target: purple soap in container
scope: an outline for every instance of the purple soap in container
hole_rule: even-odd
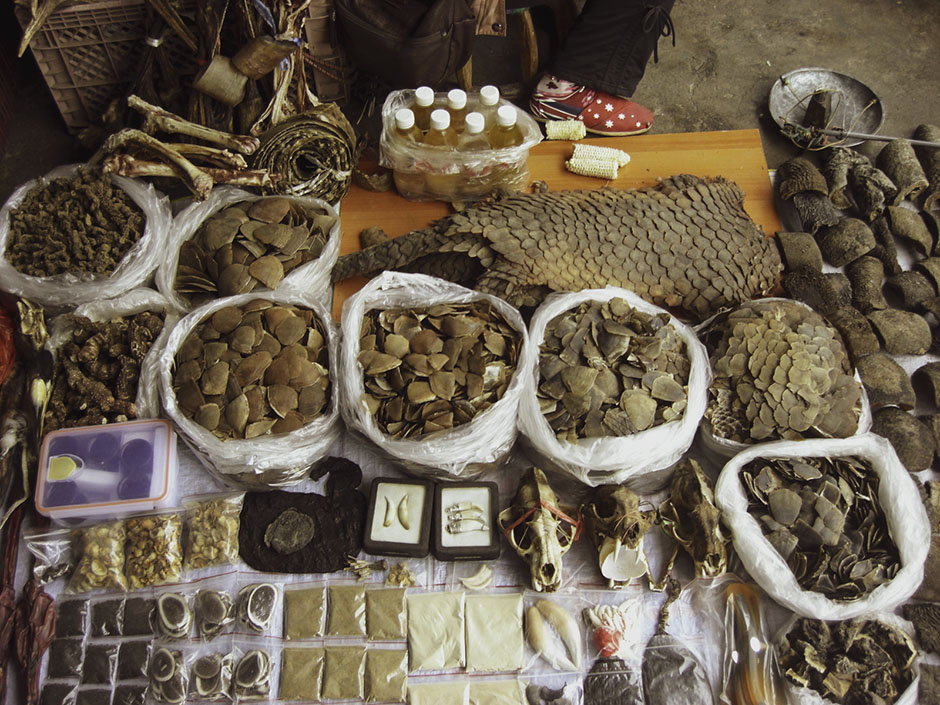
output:
[[[46,435],[40,452],[39,475],[36,491],[36,504],[39,512],[55,520],[73,525],[82,521],[96,521],[132,513],[175,506],[177,470],[176,435],[168,421],[160,419],[135,421],[97,426],[62,429]]]

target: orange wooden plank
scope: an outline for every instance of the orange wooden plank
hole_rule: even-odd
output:
[[[581,142],[622,149],[631,155],[631,162],[620,170],[617,180],[607,181],[572,174],[564,169],[564,160],[571,155],[572,143],[565,141],[544,141],[531,150],[528,163],[531,179],[545,181],[551,190],[597,188],[606,185],[622,188],[653,186],[658,179],[681,173],[712,177],[723,176],[737,182],[746,193],[745,208],[757,224],[770,236],[782,228],[775,207],[773,192],[758,129],[728,131],[588,139]],[[404,199],[394,192],[372,193],[353,185],[341,203],[341,221],[343,232],[341,255],[359,250],[358,235],[362,229],[378,225],[392,238],[420,228],[449,212],[448,204],[441,202],[415,202]],[[357,277],[337,284],[334,289],[333,315],[339,321],[342,302],[362,286],[366,280]]]

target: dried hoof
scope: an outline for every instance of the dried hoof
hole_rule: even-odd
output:
[[[894,448],[902,464],[911,472],[918,472],[930,468],[935,452],[935,441],[929,428],[917,417],[901,409],[894,407],[886,407],[874,413],[873,417],[872,432],[886,438]]]
[[[889,406],[896,406],[910,411],[916,404],[916,396],[911,379],[903,367],[887,354],[877,352],[860,359],[857,364],[857,371],[868,394],[868,398],[873,411]]]
[[[788,200],[798,193],[810,191],[828,196],[829,190],[824,176],[806,157],[794,157],[780,166],[777,173],[778,181],[778,193],[782,199]]]
[[[802,302],[819,312],[824,314],[841,307],[851,305],[851,290],[846,291],[840,279],[845,276],[838,273],[830,273],[824,274],[820,271],[803,268],[785,274],[782,278],[782,284],[789,297]]]
[[[811,234],[804,232],[778,232],[775,237],[780,246],[785,265],[790,272],[802,268],[806,268],[816,271],[822,271],[823,260],[818,245]]]
[[[813,191],[806,191],[794,195],[793,202],[798,213],[803,229],[815,234],[820,228],[835,225],[843,217],[841,213],[833,207],[832,203],[827,196]]]
[[[868,317],[882,342],[887,353],[893,355],[922,355],[931,347],[932,337],[929,325],[923,317],[916,313],[894,309],[869,312]]]
[[[824,229],[819,235],[818,242],[825,261],[835,267],[841,267],[851,262],[872,250],[877,244],[873,233],[867,224],[857,218],[843,218],[840,222]]]

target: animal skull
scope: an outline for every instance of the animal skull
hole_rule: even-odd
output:
[[[558,511],[556,495],[549,485],[544,473],[538,468],[532,467],[523,474],[512,504],[499,514],[498,522],[514,550],[529,564],[533,589],[537,591],[554,592],[560,588],[562,580],[562,559],[573,543],[577,527],[560,520],[550,508]]]
[[[607,578],[611,588],[623,587],[634,578],[642,576],[648,569],[642,547],[642,541],[652,522],[652,511],[640,511],[638,496],[624,485],[607,484],[597,487],[589,503],[581,506],[581,514],[588,532],[597,550],[601,572]]]
[[[723,573],[727,567],[726,541],[720,525],[720,510],[715,506],[713,490],[710,482],[696,461],[687,458],[676,468],[668,498],[659,508],[663,528],[693,559],[695,577],[715,577]]]

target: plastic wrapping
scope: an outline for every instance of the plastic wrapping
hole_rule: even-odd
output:
[[[89,610],[89,601],[85,599],[58,599],[56,603],[56,616],[55,637],[77,637],[87,634],[86,621]]]
[[[521,342],[520,357],[524,356],[527,338],[524,324],[518,311],[501,300],[430,276],[385,271],[371,280],[358,292],[344,303],[342,316],[343,342],[340,353],[338,383],[341,408],[347,428],[363,435],[383,453],[415,474],[442,477],[455,476],[463,479],[472,478],[497,467],[507,458],[516,438],[516,416],[525,381],[517,368],[503,397],[484,412],[477,414],[470,422],[449,430],[426,435],[419,440],[393,439],[381,431],[362,398],[365,391],[362,368],[358,361],[360,332],[365,312],[373,309],[426,307],[434,304],[488,301],[519,333]]]
[[[405,588],[385,588],[381,589],[367,589],[365,595],[365,609],[366,631],[367,636],[370,641],[384,640],[397,640],[405,638],[407,625],[405,603],[406,593]]]
[[[516,671],[522,668],[525,662],[525,644],[523,628],[523,596],[519,592],[504,594],[467,594],[465,603],[467,671],[497,672]]]
[[[417,682],[410,680],[407,687],[407,699],[408,705],[441,705],[445,703],[449,705],[469,705],[469,682],[463,679],[459,680],[443,680],[437,679]]]
[[[229,702],[234,664],[234,656],[224,644],[195,650],[186,654],[186,666],[189,676],[189,699],[201,702]]]
[[[571,293],[552,294],[538,307],[529,325],[529,344],[525,347],[519,367],[524,374],[525,386],[520,402],[519,424],[525,441],[538,456],[543,466],[565,472],[592,486],[608,483],[626,483],[637,492],[651,492],[662,488],[669,479],[671,466],[679,460],[693,442],[697,428],[705,410],[711,375],[707,352],[692,329],[671,316],[670,323],[685,343],[691,366],[688,384],[688,405],[682,417],[629,436],[580,439],[577,443],[560,442],[541,412],[536,392],[539,379],[540,346],[545,336],[545,330],[554,318],[584,302],[594,301],[607,302],[615,298],[623,298],[633,308],[652,315],[669,313],[624,289],[608,287]]]
[[[461,591],[407,594],[409,666],[409,672],[461,668],[466,665],[466,650],[464,620],[465,593]]]
[[[74,683],[57,683],[52,682],[43,684],[39,705],[76,705],[77,687]]]
[[[192,604],[192,594],[188,591],[172,588],[159,591],[156,597],[156,601],[154,617],[154,629],[156,634],[165,640],[180,640],[189,638],[194,624],[194,614]]]
[[[152,636],[154,632],[154,619],[156,602],[148,593],[138,594],[125,598],[124,605],[122,633],[125,636]]]
[[[164,409],[189,447],[205,466],[224,483],[251,489],[264,489],[294,484],[303,480],[313,465],[323,458],[340,433],[338,396],[334,367],[339,356],[336,331],[329,312],[320,304],[298,294],[271,292],[224,298],[195,310],[183,318],[174,328],[160,356],[160,388]],[[328,411],[296,431],[279,435],[221,441],[204,428],[185,416],[177,403],[172,383],[175,356],[183,342],[199,323],[216,311],[227,306],[239,306],[258,299],[279,303],[294,305],[312,310],[323,325],[330,357],[330,375],[332,386]]]
[[[190,496],[183,501],[187,531],[186,536],[183,567],[188,571],[217,566],[232,565],[239,561],[239,536],[240,515],[244,496],[244,492],[224,493]]]
[[[54,530],[32,530],[23,532],[24,541],[28,550],[33,557],[33,576],[43,585],[69,573],[73,567],[74,561],[72,548],[73,536],[72,530],[66,529]]]
[[[233,595],[235,573],[213,577],[199,582],[193,600],[194,621],[197,636],[207,642],[211,642],[234,625],[235,619],[235,599]]]
[[[384,649],[370,648],[366,654],[364,685],[365,702],[403,702],[406,694],[407,674],[407,651],[403,649]]]
[[[151,641],[146,639],[137,639],[133,640],[121,640],[118,648],[116,677],[119,681],[142,679],[146,678],[150,658],[151,646]]]
[[[364,693],[364,677],[366,650],[365,646],[326,646],[324,674],[321,694],[323,700],[362,700]]]
[[[930,528],[927,515],[914,480],[901,463],[889,442],[871,433],[844,439],[781,441],[754,446],[740,453],[725,465],[716,484],[715,499],[725,525],[730,529],[735,550],[748,574],[776,601],[799,615],[825,620],[846,619],[877,611],[890,611],[910,598],[921,583],[930,542]],[[740,470],[749,462],[757,458],[817,457],[855,456],[866,460],[879,478],[878,500],[884,512],[889,532],[899,551],[900,568],[892,580],[874,589],[867,597],[851,602],[841,602],[830,599],[819,593],[802,589],[787,564],[764,535],[757,519],[748,512],[748,501],[739,479]]]
[[[547,665],[552,671],[566,673],[576,673],[581,671],[584,657],[584,637],[576,615],[558,600],[539,595],[525,610],[525,634],[527,642],[539,660],[534,668],[543,668]]]
[[[84,685],[95,685],[112,686],[115,678],[118,655],[118,644],[114,642],[108,643],[86,643],[80,683]]]
[[[276,583],[260,581],[263,576],[256,574],[239,575],[239,588],[235,606],[238,625],[250,633],[261,635],[271,635],[281,633],[282,625],[282,585]]]
[[[149,680],[148,697],[157,703],[180,703],[184,701],[188,686],[189,678],[185,664],[185,658],[184,651],[175,644],[171,645],[156,643],[152,649],[148,671]]]
[[[126,539],[126,575],[130,589],[179,582],[182,570],[182,521],[178,513],[162,513],[129,518],[125,521]]]
[[[84,657],[85,637],[65,638],[53,638],[48,651],[48,662],[46,672],[46,677],[52,679],[66,678],[71,679],[77,678],[81,674]]]
[[[165,259],[161,261],[155,277],[157,287],[176,309],[189,312],[193,307],[175,291],[175,287],[180,245],[193,237],[205,220],[226,207],[243,202],[252,202],[264,198],[247,191],[229,186],[221,186],[213,189],[208,199],[201,202],[195,202],[177,215],[173,221],[173,239],[168,248]],[[341,238],[340,222],[337,210],[325,201],[314,197],[282,196],[310,210],[316,209],[325,211],[326,215],[335,218],[335,222],[328,235],[326,244],[318,258],[297,267],[286,274],[275,290],[281,292],[289,291],[313,297],[325,306],[329,305],[332,290],[330,274],[339,254]],[[257,294],[265,290],[258,288]]]
[[[279,680],[280,666],[275,643],[269,639],[235,639],[234,644],[234,667],[231,692],[236,703],[266,701],[271,700]]]
[[[68,273],[46,277],[35,277],[21,273],[6,260],[5,253],[10,242],[9,212],[21,204],[28,191],[38,184],[57,178],[71,176],[83,165],[69,165],[56,168],[38,180],[33,180],[17,188],[0,210],[0,254],[0,278],[4,290],[48,307],[70,308],[87,302],[108,299],[145,284],[165,254],[172,218],[167,198],[151,186],[143,182],[115,175],[111,176],[112,182],[126,192],[143,211],[145,226],[139,241],[128,251],[115,269],[108,276],[83,275]]]
[[[366,632],[366,622],[365,587],[360,584],[351,584],[347,585],[330,585],[329,590],[327,630],[327,636],[364,636]]]
[[[301,585],[284,590],[284,626],[283,635],[285,640],[292,641],[323,637],[324,629],[327,588],[324,583],[316,585]]]
[[[79,593],[98,588],[126,591],[128,587],[124,572],[125,554],[124,550],[125,534],[124,521],[111,522],[89,526],[78,531],[78,550],[79,560],[68,584],[67,591],[71,593]]]
[[[323,675],[325,653],[323,647],[300,647],[292,646],[282,648],[281,657],[280,681],[278,696],[280,700],[289,701],[319,701],[320,697]]]
[[[383,128],[380,140],[380,165],[393,169],[397,191],[405,198],[421,200],[436,199],[454,201],[476,200],[498,190],[520,190],[526,186],[528,177],[527,160],[530,149],[543,139],[541,130],[536,121],[525,111],[517,109],[517,124],[523,132],[524,140],[521,145],[512,148],[460,151],[447,147],[410,143],[397,136],[394,117],[396,110],[413,104],[414,90],[406,89],[394,91],[388,95],[382,109]],[[513,105],[501,98],[499,105]]]
[[[125,598],[123,597],[96,599],[91,602],[90,617],[90,634],[94,637],[114,637],[123,635]]]
[[[527,705],[523,687],[517,679],[485,680],[471,680],[469,691],[469,705]]]

